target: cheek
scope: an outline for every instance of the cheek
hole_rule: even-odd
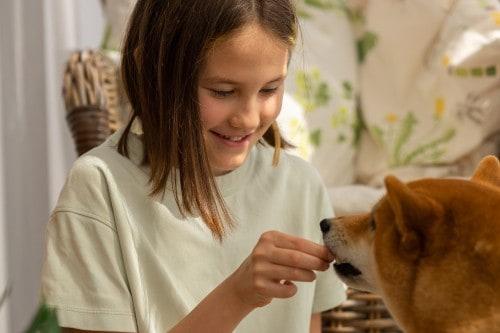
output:
[[[204,128],[210,128],[218,124],[225,119],[227,106],[219,100],[206,96],[200,95],[199,97],[200,113],[200,117],[202,124]]]
[[[272,123],[278,116],[281,110],[282,105],[283,95],[281,94],[272,97],[265,101],[262,108],[261,117],[263,123]]]

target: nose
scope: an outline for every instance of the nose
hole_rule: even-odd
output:
[[[237,110],[231,118],[230,121],[230,125],[235,128],[246,129],[254,129],[258,127],[260,123],[260,108],[259,101],[254,98],[250,97],[241,103]]]
[[[320,226],[321,230],[323,233],[327,233],[330,229],[330,224],[328,219],[324,219],[320,222]]]

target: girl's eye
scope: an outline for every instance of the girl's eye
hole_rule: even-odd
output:
[[[230,96],[235,91],[231,90],[227,91],[223,90],[218,90],[212,89],[211,91],[214,96],[218,98],[222,98]]]
[[[262,95],[263,94],[270,95],[276,92],[278,88],[276,87],[274,88],[266,88],[261,90]]]

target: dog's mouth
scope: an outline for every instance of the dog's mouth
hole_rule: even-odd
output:
[[[337,274],[338,274],[345,277],[355,277],[361,275],[362,273],[361,271],[349,263],[334,263],[333,266]]]

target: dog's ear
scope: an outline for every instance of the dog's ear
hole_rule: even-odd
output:
[[[423,239],[433,221],[436,217],[439,208],[436,203],[423,195],[416,192],[409,187],[394,176],[387,176],[385,179],[385,184],[387,191],[386,197],[394,213],[395,222],[401,235],[401,246],[409,253],[417,254],[423,248],[425,239]]]
[[[500,187],[500,163],[497,157],[493,156],[494,155],[490,155],[483,158],[480,162],[476,169],[472,178],[472,181],[476,182],[481,183],[492,185],[496,187]]]

